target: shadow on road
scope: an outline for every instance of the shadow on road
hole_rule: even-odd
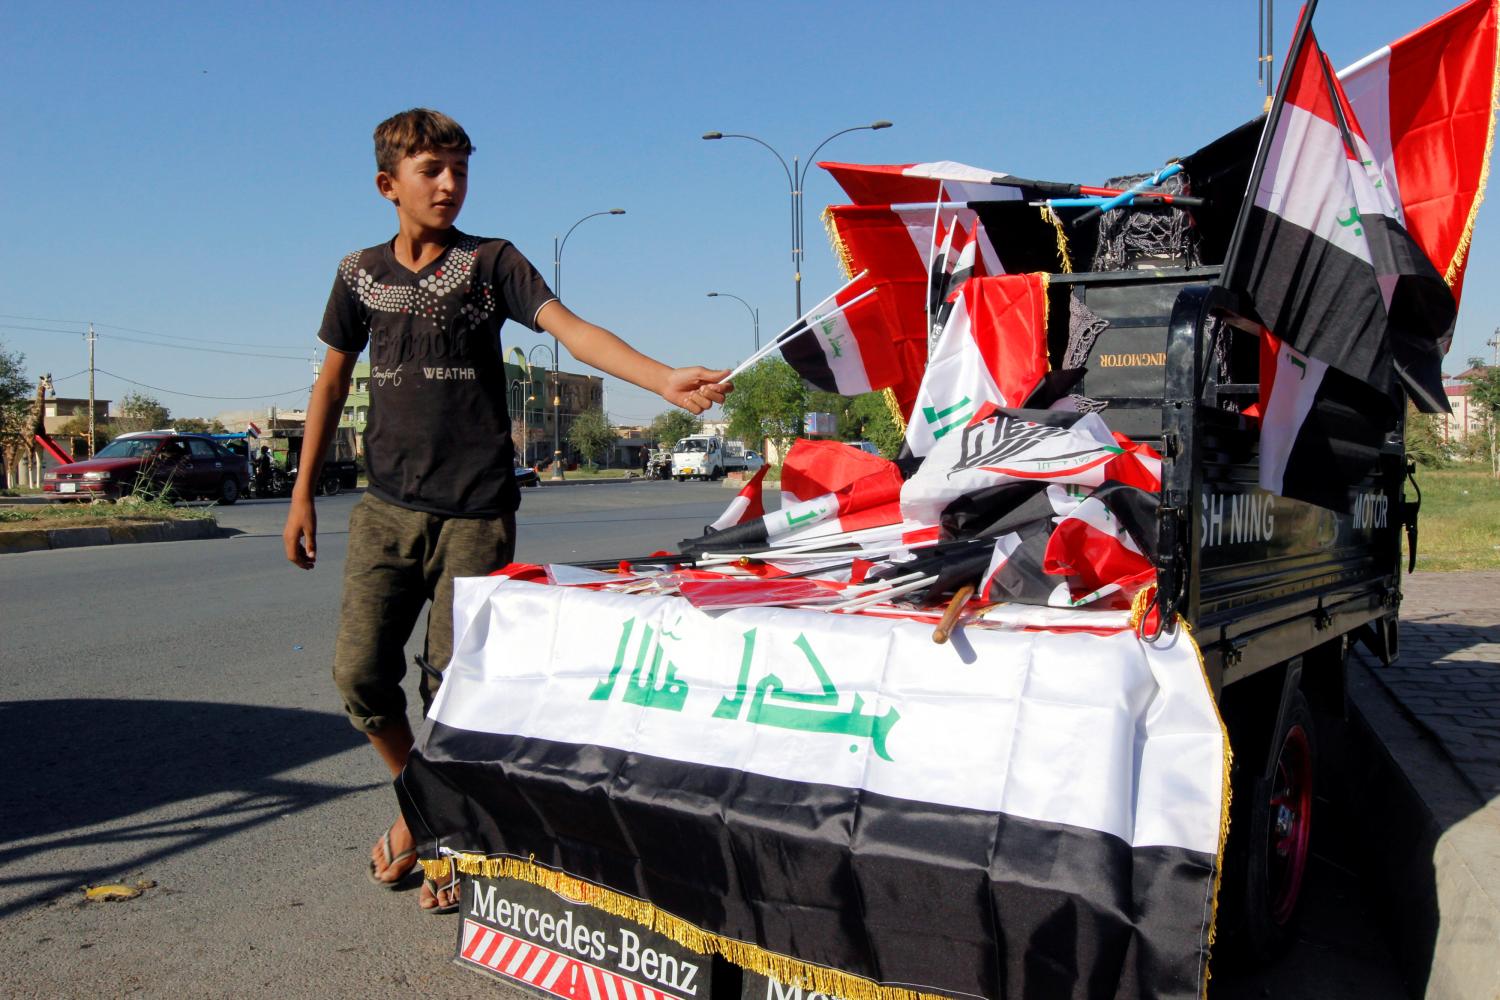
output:
[[[331,785],[277,777],[284,772],[339,753],[365,742],[339,715],[301,710],[189,701],[62,699],[0,703],[0,753],[7,775],[0,787],[0,870],[34,855],[92,847],[91,857],[108,859],[90,867],[62,868],[52,863],[44,870],[0,874],[0,917],[51,895],[58,890],[119,873],[374,786]],[[171,806],[212,796],[211,804],[172,809]],[[134,816],[140,821],[123,825],[117,821]]]

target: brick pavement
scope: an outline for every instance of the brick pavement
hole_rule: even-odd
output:
[[[1431,733],[1468,784],[1487,802],[1500,796],[1500,571],[1475,571],[1447,573],[1416,573],[1404,578],[1399,660],[1389,668],[1375,667],[1371,672],[1419,724]]]

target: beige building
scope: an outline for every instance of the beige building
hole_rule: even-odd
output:
[[[1443,440],[1448,443],[1461,443],[1471,434],[1482,433],[1485,422],[1485,411],[1476,403],[1471,403],[1469,377],[1483,372],[1483,367],[1468,370],[1455,377],[1445,377],[1445,392],[1452,412],[1443,416]]]
[[[76,418],[86,425],[89,406],[87,398],[53,397],[45,401],[43,414],[44,428],[49,435],[55,435]],[[96,398],[94,402],[95,423],[105,422],[109,417],[110,400]]]

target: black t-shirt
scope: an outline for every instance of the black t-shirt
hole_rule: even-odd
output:
[[[537,329],[536,315],[554,296],[532,264],[507,240],[477,238],[453,230],[454,240],[435,262],[414,273],[397,262],[390,242],[353,253],[341,260],[318,337],[329,346],[355,355],[370,346],[370,403],[365,439],[369,491],[381,499],[411,509],[452,516],[492,516],[515,510],[520,501],[512,470],[514,454],[499,331],[507,318]]]

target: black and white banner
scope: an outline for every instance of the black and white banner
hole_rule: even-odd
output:
[[[913,991],[959,996],[1199,996],[1203,988],[1223,813],[1227,747],[1197,652],[1184,633],[1147,645],[1129,629],[968,628],[948,646],[933,644],[931,624],[779,608],[747,608],[712,616],[675,597],[645,597],[483,578],[457,581],[454,657],[399,788],[414,830],[461,854],[523,860],[641,901],[704,933],[730,959],[765,954],[780,961],[757,969],[833,970],[844,995]]]

